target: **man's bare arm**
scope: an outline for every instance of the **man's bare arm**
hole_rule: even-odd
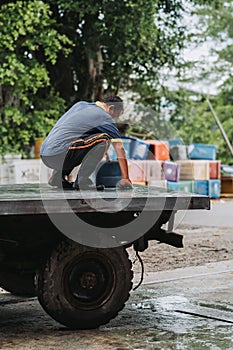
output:
[[[115,150],[116,151],[119,164],[122,176],[122,180],[120,181],[120,185],[123,187],[132,187],[132,184],[129,178],[128,169],[128,165],[126,156],[125,151],[123,145],[123,144],[120,140],[118,143],[118,141],[112,143]]]

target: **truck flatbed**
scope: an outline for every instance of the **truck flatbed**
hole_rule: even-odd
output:
[[[159,211],[163,210],[174,211],[180,210],[203,209],[207,210],[210,209],[210,201],[208,197],[191,193],[177,192],[172,191],[168,192],[161,188],[142,186],[134,186],[133,190],[122,190],[111,188],[107,188],[104,192],[90,191],[75,191],[67,190],[65,191],[53,188],[45,184],[23,184],[21,185],[4,185],[0,186],[0,215],[13,215],[46,214],[47,211],[57,213],[67,213],[71,210],[76,213],[89,213],[98,211],[98,209],[103,212],[108,211],[110,206],[116,211],[118,208],[122,211],[138,211],[145,210],[146,205],[146,211]]]

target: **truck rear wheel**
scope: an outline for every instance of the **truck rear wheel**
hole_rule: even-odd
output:
[[[20,271],[1,271],[0,274],[0,287],[9,292],[17,296],[33,297],[37,295],[34,281],[35,273],[31,272],[26,272],[24,273]]]
[[[129,292],[132,287],[132,280],[133,274],[131,270],[132,265],[125,248],[100,249],[83,246],[71,241],[62,241],[52,253],[46,263],[43,269],[38,276],[38,298],[40,303],[47,313],[57,321],[72,329],[88,329],[95,328],[106,323],[116,316],[123,307],[129,296]]]

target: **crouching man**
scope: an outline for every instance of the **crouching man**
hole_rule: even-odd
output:
[[[122,176],[120,183],[120,187],[125,188],[131,188],[132,186],[128,173],[127,161],[123,145],[121,141],[121,136],[115,122],[123,112],[123,102],[121,98],[117,96],[112,96],[93,103],[82,101],[75,104],[59,119],[44,141],[41,148],[41,159],[46,166],[53,169],[53,173],[49,181],[50,185],[65,189],[96,189],[96,183],[90,178],[94,171],[108,149],[109,143],[112,139],[117,156]],[[81,165],[76,179],[73,184],[67,180],[70,173],[77,165]],[[97,190],[103,190],[104,186],[99,185]]]

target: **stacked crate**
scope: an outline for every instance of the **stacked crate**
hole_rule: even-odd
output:
[[[221,183],[220,179],[221,173],[221,162],[216,159],[216,146],[204,144],[191,144],[187,146],[182,144],[182,139],[176,139],[168,141],[150,140],[143,141],[136,138],[128,137],[123,137],[122,140],[126,150],[128,161],[129,176],[133,184],[140,184],[164,188],[174,191],[179,191],[207,195],[211,198],[220,198]],[[116,160],[116,154],[111,158]]]
[[[149,146],[148,143],[136,138],[125,136],[121,138],[126,154],[127,159],[141,160],[145,160],[147,156],[149,150]],[[110,160],[117,160],[117,156],[114,148],[112,144],[110,144],[108,151],[108,156]]]
[[[137,138],[124,136],[122,139],[128,161],[129,176],[133,184],[137,184],[146,185],[163,188],[167,188],[167,182],[163,176],[162,168],[163,160],[169,159],[169,151],[168,142],[162,142],[155,140],[148,140],[144,141]],[[111,144],[108,151],[108,155],[111,161],[117,160],[116,154]]]
[[[219,160],[210,160],[209,163],[209,175],[210,173],[208,184],[208,194],[210,198],[219,198],[221,193],[221,161]]]
[[[34,183],[32,184],[41,183],[47,183],[51,175],[52,170],[48,168],[42,163],[40,159],[9,159],[4,163],[0,164],[0,185],[13,184],[17,184]]]
[[[9,165],[16,160],[22,159],[20,154],[6,154],[5,156],[0,159],[0,185],[10,184],[8,183],[10,183]]]
[[[9,184],[13,184],[38,183],[47,183],[52,173],[52,170],[48,168],[44,165],[40,159],[25,159],[23,160],[15,160],[8,164],[8,168]]]
[[[149,146],[149,151],[147,156],[147,160],[151,160],[153,159],[165,161],[169,159],[169,144],[167,141],[151,140],[146,140],[146,144],[147,142]]]
[[[188,146],[188,155],[190,159],[195,160],[202,160],[208,163],[208,177],[204,180],[207,182],[197,183],[194,182],[194,192],[207,195],[211,198],[220,198],[221,189],[220,172],[221,162],[216,160],[216,152],[217,148],[215,145],[203,144],[197,144],[193,143]]]
[[[156,160],[128,160],[128,162],[129,176],[133,184],[139,184],[152,186],[166,188],[167,186],[167,181],[164,179],[162,169],[162,161]]]
[[[233,166],[227,165],[222,165],[221,168],[221,191],[224,197],[225,196],[232,196],[233,192]]]

